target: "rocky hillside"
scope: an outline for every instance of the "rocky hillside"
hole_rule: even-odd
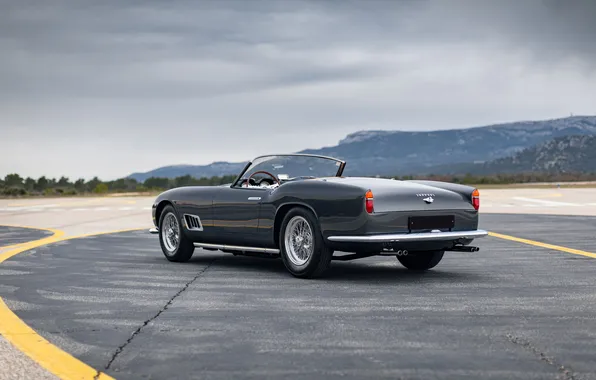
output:
[[[530,148],[524,150],[510,157],[498,159],[487,164],[482,171],[496,173],[519,172],[553,172],[557,173],[566,172],[579,172],[596,173],[596,136],[578,135],[580,136],[568,136],[554,139]]]
[[[153,177],[174,178],[189,175],[196,178],[220,176],[236,174],[242,170],[247,162],[241,163],[215,162],[208,165],[180,165],[166,166],[146,172],[132,174],[127,178],[133,178],[140,182],[144,182],[148,178]]]
[[[569,136],[596,135],[596,116],[575,116],[566,118],[538,121],[526,121],[462,129],[421,132],[391,131],[361,131],[348,135],[335,146],[318,149],[308,149],[300,152],[326,155],[348,160],[345,175],[399,175],[423,173],[440,169],[441,171],[462,168],[482,169],[485,163],[495,161],[493,168],[507,167],[507,163],[498,164],[495,160],[505,157],[513,157],[526,149],[559,137]],[[196,177],[235,174],[243,167],[244,163],[218,163],[202,166],[169,166],[145,173],[136,173],[130,176],[140,181],[153,176],[175,177],[181,175],[190,174]]]
[[[427,170],[439,164],[446,164],[488,162],[499,158],[511,156],[525,149],[557,137],[572,135],[596,135],[596,117],[579,116],[560,119],[540,121],[530,121],[454,130],[423,132],[379,131],[364,131],[349,135],[336,146],[319,149],[306,150],[302,152],[328,155],[348,159],[346,171],[346,175],[375,175],[410,174]]]
[[[463,163],[439,165],[428,168],[422,173],[411,173],[414,174],[455,174],[460,175],[468,173],[474,175],[483,175],[537,172],[546,173],[596,173],[596,135],[572,135],[553,139],[525,149],[513,155],[484,163]]]

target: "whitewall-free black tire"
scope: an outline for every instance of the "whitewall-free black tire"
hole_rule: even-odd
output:
[[[194,252],[194,245],[187,237],[185,233],[181,222],[177,215],[173,206],[169,205],[165,207],[160,216],[159,225],[159,239],[161,248],[164,255],[169,261],[176,262],[186,262],[191,258]]]
[[[319,224],[313,212],[303,207],[297,207],[292,209],[285,215],[280,229],[279,240],[280,253],[283,262],[288,271],[296,277],[303,278],[312,278],[321,276],[329,269],[333,253],[333,251],[327,247],[321,234]]]

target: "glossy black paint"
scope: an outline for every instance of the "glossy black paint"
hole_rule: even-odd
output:
[[[154,225],[166,203],[172,203],[180,216],[186,213],[199,216],[204,227],[203,231],[184,231],[193,241],[202,243],[225,244],[270,248],[278,247],[279,226],[286,212],[293,207],[304,207],[310,209],[318,219],[323,238],[333,235],[363,235],[408,232],[408,217],[415,215],[455,215],[455,231],[476,230],[478,226],[478,213],[471,204],[472,187],[435,181],[402,181],[373,178],[353,178],[331,177],[286,182],[274,189],[264,188],[248,188],[231,185],[176,188],[160,194],[155,201],[153,209]],[[349,252],[358,252],[383,249],[383,244],[334,243],[327,241],[333,249]],[[425,243],[399,243],[398,249],[418,250],[450,248],[453,241]],[[369,215],[365,209],[365,192],[370,189],[374,194],[375,212]],[[427,204],[423,199],[431,193],[435,201]],[[343,170],[343,163],[339,173]]]

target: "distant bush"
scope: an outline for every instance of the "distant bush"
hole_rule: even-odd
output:
[[[128,178],[119,179],[114,181],[102,181],[96,177],[88,181],[81,179],[71,182],[67,177],[62,177],[57,180],[43,176],[36,180],[29,177],[24,179],[17,174],[11,174],[0,180],[0,196],[12,197],[25,196],[70,196],[80,194],[97,194],[135,192],[162,191],[177,187],[188,186],[216,186],[233,182],[235,175],[197,178],[187,175],[174,178],[167,178],[153,177],[141,182]],[[520,173],[485,175],[473,175],[464,173],[459,175],[413,175],[391,176],[383,177],[405,180],[433,180],[472,185],[492,185],[543,182],[561,182],[596,181],[596,173]]]
[[[1,191],[2,195],[9,196],[23,196],[27,194],[26,190],[24,188],[12,187],[6,187],[8,188],[3,188]]]
[[[93,191],[94,193],[98,193],[100,194],[109,192],[108,191],[108,186],[104,183],[101,183],[97,184]]]

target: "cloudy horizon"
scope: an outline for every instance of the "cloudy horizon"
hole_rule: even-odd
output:
[[[523,2],[470,0],[334,1],[312,0],[264,1],[134,1],[0,1],[0,178],[13,171],[23,176],[113,179],[167,165],[206,164],[216,161],[242,162],[256,155],[334,145],[349,133],[369,129],[430,130],[463,128],[514,121],[550,119],[574,115],[596,115],[596,0],[528,0]]]

